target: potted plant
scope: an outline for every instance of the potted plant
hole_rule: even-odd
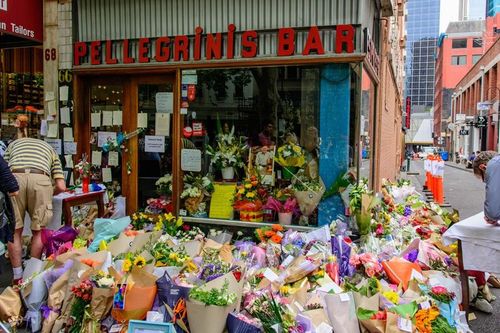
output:
[[[216,147],[207,146],[207,153],[211,158],[211,165],[217,170],[221,170],[223,180],[232,180],[235,176],[235,168],[240,168],[244,167],[243,157],[246,149],[246,145],[241,138],[236,138],[234,134],[234,125],[228,134],[219,134],[217,138],[217,143]]]
[[[280,224],[287,225],[291,224],[294,213],[296,213],[298,209],[297,201],[295,197],[287,197],[283,202],[273,197],[268,197],[266,204],[262,207],[265,209],[270,209],[278,214],[278,220]]]
[[[298,145],[292,142],[289,142],[278,148],[277,155],[275,158],[276,162],[283,167],[283,179],[290,180],[297,171],[305,165],[306,161],[304,152],[302,148]]]
[[[229,291],[229,284],[226,280],[221,288],[212,288],[194,287],[189,293],[189,299],[186,303],[188,320],[189,324],[190,332],[195,333],[222,333],[225,327],[228,314],[232,311],[237,300],[237,294],[233,292]]]
[[[251,222],[262,222],[263,218],[263,214],[262,210],[264,197],[267,196],[266,190],[261,187],[257,175],[253,175],[246,179],[238,186],[237,186],[233,202],[233,208],[240,212],[240,220]]]

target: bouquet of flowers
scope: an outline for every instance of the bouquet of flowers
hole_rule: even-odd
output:
[[[256,236],[261,242],[266,243],[270,241],[274,243],[279,244],[281,243],[283,237],[282,233],[284,229],[282,225],[278,224],[275,224],[271,227],[265,227],[256,229],[255,234]]]
[[[235,168],[240,168],[244,167],[243,157],[247,148],[247,147],[242,138],[236,138],[234,134],[234,125],[229,133],[225,134],[220,133],[217,137],[217,143],[216,147],[207,146],[207,153],[211,158],[211,165],[217,170],[230,167]]]
[[[151,198],[147,200],[147,202],[148,206],[146,207],[145,212],[153,214],[170,213],[174,212],[173,211],[173,206],[171,200],[162,197],[158,198]]]
[[[190,215],[194,215],[199,214],[204,215],[206,208],[206,204],[203,202],[205,198],[209,197],[214,190],[214,187],[211,180],[206,176],[197,175],[191,174],[186,174],[184,177],[184,189],[180,196],[184,201],[186,209]]]
[[[167,244],[162,242],[157,242],[153,247],[151,253],[156,261],[155,266],[158,267],[173,266],[178,267],[182,267],[190,258],[182,246],[175,250]]]
[[[87,154],[83,154],[81,159],[74,167],[78,174],[81,178],[90,176],[91,166],[90,161],[89,163]]]
[[[182,218],[181,217],[177,218],[173,215],[171,213],[167,213],[165,214],[161,214],[157,217],[157,221],[154,228],[155,231],[163,231],[163,232],[168,234],[168,235],[172,236],[176,235],[178,230],[183,224]]]
[[[156,185],[156,189],[159,195],[165,196],[167,197],[171,196],[172,192],[172,175],[167,173],[162,177],[157,180],[155,184]]]
[[[137,212],[133,214],[132,215],[132,219],[131,223],[133,230],[142,230],[147,226],[154,223],[154,219],[153,216],[147,214],[142,212]]]
[[[299,325],[296,321],[293,313],[284,304],[284,300],[276,296],[264,294],[264,295],[255,298],[251,304],[245,308],[255,318],[259,319],[265,332],[274,332],[276,327],[278,327],[278,331],[287,332],[301,332]]]
[[[298,210],[298,207],[296,198],[288,197],[284,202],[280,201],[273,197],[268,197],[266,204],[262,207],[265,209],[269,209],[275,212],[280,213],[292,213],[296,214]]]
[[[284,145],[279,147],[277,151],[277,155],[275,159],[277,163],[284,167],[294,167],[299,168],[303,167],[306,162],[305,155],[303,149],[298,145],[292,142],[289,142]]]
[[[90,303],[92,298],[92,290],[93,286],[90,280],[83,280],[80,284],[75,286],[71,288],[71,291],[74,296],[74,300],[70,311],[70,315],[72,322],[69,332],[72,333],[79,333],[81,330],[85,313],[87,307]]]
[[[267,192],[264,188],[260,187],[259,181],[257,176],[253,175],[246,179],[236,188],[235,195],[233,201],[233,208],[238,211],[240,211],[240,219],[248,221],[262,221],[262,215],[261,211],[263,206],[263,201],[267,195]],[[260,217],[246,217],[246,215],[252,215],[246,212],[260,212]]]
[[[370,253],[363,253],[359,255],[357,254],[352,254],[350,260],[350,264],[354,266],[358,269],[362,269],[367,276],[370,277],[380,276],[383,272],[383,266],[379,262],[377,258],[374,254]]]
[[[128,273],[132,271],[134,267],[141,268],[145,267],[148,263],[144,257],[140,255],[129,252],[125,255],[125,258],[122,265],[122,271],[126,273]]]

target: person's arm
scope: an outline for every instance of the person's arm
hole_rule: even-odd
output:
[[[52,166],[51,170],[52,178],[54,179],[55,183],[55,188],[54,192],[57,194],[66,191],[66,185],[61,163],[59,159],[59,158],[55,152],[53,152],[52,157]]]
[[[12,173],[9,167],[7,162],[5,161],[3,157],[0,156],[0,191],[7,193],[11,195],[16,195],[19,190],[18,182],[17,181],[15,177]]]

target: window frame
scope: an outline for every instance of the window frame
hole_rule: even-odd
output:
[[[467,39],[465,38],[455,38],[457,39],[452,39],[452,49],[460,49],[467,48]],[[458,44],[462,45],[465,41],[465,45],[463,46],[456,45]]]

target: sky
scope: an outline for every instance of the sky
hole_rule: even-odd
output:
[[[458,21],[459,5],[459,0],[441,0],[440,19],[440,33],[445,32],[447,27],[450,22]],[[485,13],[485,6],[486,0],[469,0],[469,15],[471,19],[484,19]]]

